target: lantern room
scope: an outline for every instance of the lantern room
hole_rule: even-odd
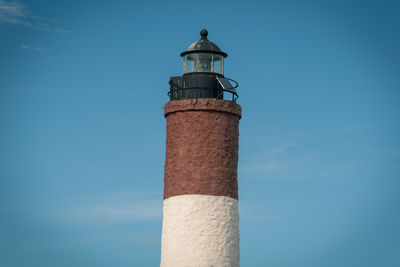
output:
[[[191,44],[185,52],[181,53],[184,61],[184,69],[183,73],[201,72],[216,73],[223,75],[224,73],[224,59],[228,55],[220,50],[220,49],[215,43],[211,42],[207,39],[208,31],[204,29],[200,31],[201,39],[195,43]]]
[[[183,59],[183,76],[170,77],[170,90],[169,95],[171,100],[189,99],[198,98],[211,98],[224,99],[224,91],[228,92],[232,94],[232,101],[235,101],[237,97],[236,89],[237,83],[231,79],[225,78],[224,75],[224,59],[228,56],[216,44],[208,40],[208,31],[204,29],[200,31],[201,39],[188,47],[188,49],[180,54]],[[232,86],[231,81],[235,82],[235,86]]]

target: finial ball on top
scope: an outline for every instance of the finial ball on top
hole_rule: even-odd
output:
[[[208,33],[209,32],[205,29],[203,29],[200,31],[200,35],[203,37],[207,37]]]

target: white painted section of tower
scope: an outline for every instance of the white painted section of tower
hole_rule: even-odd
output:
[[[161,267],[184,267],[197,266],[195,267],[212,266],[218,267],[225,266],[234,267],[239,266],[239,232],[238,225],[239,221],[238,208],[238,200],[230,197],[222,196],[198,195],[180,195],[165,199],[163,209],[163,221],[161,255]]]

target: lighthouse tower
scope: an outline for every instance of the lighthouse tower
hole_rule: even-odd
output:
[[[170,78],[169,102],[164,106],[164,113],[167,123],[163,213],[161,267],[206,266],[239,266],[239,239],[238,190],[237,175],[239,123],[241,116],[241,107],[235,102],[238,96],[236,92],[237,82],[224,77],[224,59],[228,56],[218,46],[207,39],[208,32],[204,28],[200,33],[202,38],[193,44],[183,53],[184,75]]]

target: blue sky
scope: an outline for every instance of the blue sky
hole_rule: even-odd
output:
[[[399,211],[400,195],[400,92],[400,4],[394,1],[143,1],[6,1],[0,0],[0,235],[0,266],[155,266],[159,265],[162,211],[163,170],[165,147],[165,121],[162,108],[167,101],[169,76],[182,75],[182,63],[179,54],[200,37],[199,30],[208,28],[209,38],[229,54],[225,62],[225,75],[238,81],[239,103],[243,109],[243,117],[240,123],[239,182],[241,266],[321,267],[356,266],[400,266],[400,216]]]

